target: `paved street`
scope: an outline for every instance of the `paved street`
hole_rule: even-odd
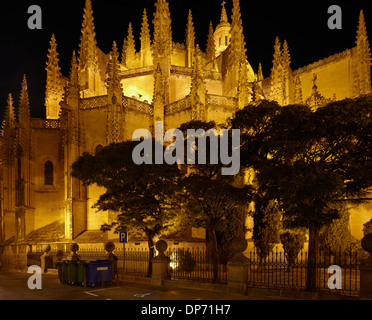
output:
[[[157,287],[144,283],[128,283],[124,286],[113,286],[106,288],[87,288],[87,291],[78,286],[61,285],[56,274],[46,274],[42,276],[42,290],[30,290],[27,284],[28,280],[31,275],[20,273],[0,273],[0,300],[110,300],[159,301],[173,300],[178,301],[207,301],[214,300],[218,301],[245,300],[266,300],[262,297],[250,297],[239,295],[196,289],[182,288]]]

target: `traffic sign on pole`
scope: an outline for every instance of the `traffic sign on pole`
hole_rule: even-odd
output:
[[[126,231],[121,231],[119,235],[119,240],[123,245],[123,283],[125,286],[125,272],[126,274],[125,265],[125,259],[126,261],[125,255],[126,251],[125,244],[128,243],[128,232]]]
[[[128,243],[128,232],[126,231],[121,231],[120,234],[120,239],[119,237],[120,243]]]

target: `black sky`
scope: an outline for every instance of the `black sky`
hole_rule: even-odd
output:
[[[338,1],[334,2],[324,1],[315,2],[271,1],[254,1],[240,0],[248,57],[253,68],[257,73],[258,63],[262,63],[264,76],[268,78],[272,65],[273,47],[276,36],[288,42],[292,59],[292,69],[296,69],[339,52],[354,47],[360,9],[364,10],[368,31],[372,28],[372,10],[370,1]],[[30,97],[32,117],[45,117],[44,99],[46,74],[45,65],[51,34],[55,34],[57,41],[63,75],[68,76],[69,65],[73,49],[78,51],[83,11],[85,0],[36,0],[32,1],[15,0],[2,3],[0,14],[0,109],[2,113],[5,108],[8,94],[11,92],[17,106],[23,73],[27,75]],[[105,53],[109,52],[114,40],[121,49],[130,21],[133,25],[137,47],[140,45],[139,38],[143,9],[146,8],[151,22],[153,18],[155,0],[120,1],[108,0],[92,0],[98,45]],[[197,38],[197,42],[203,50],[206,44],[209,21],[216,27],[219,22],[221,13],[221,0],[169,0],[172,20],[173,40],[177,42],[184,42],[188,10],[192,9]],[[327,12],[328,7],[335,4],[339,5],[343,12],[343,30],[328,30],[327,23],[330,16]],[[27,26],[29,15],[26,10],[32,5],[38,5],[42,8],[43,30],[29,30]],[[226,9],[231,20],[232,0],[227,0]]]

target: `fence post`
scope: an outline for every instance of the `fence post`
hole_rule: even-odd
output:
[[[161,240],[156,243],[156,248],[159,253],[157,256],[152,259],[152,274],[151,283],[154,285],[162,286],[165,279],[167,279],[169,275],[170,263],[170,259],[163,253],[167,250],[168,246],[166,241]]]
[[[362,262],[360,266],[360,297],[369,299],[372,298],[372,233],[370,233],[365,236],[362,240],[361,245],[362,243],[362,248],[369,253],[369,256],[367,260]]]
[[[232,248],[235,253],[232,259],[229,260],[227,267],[227,275],[228,287],[235,291],[242,294],[246,294],[248,285],[249,276],[248,276],[250,265],[250,260],[242,253],[247,249],[248,245],[246,239],[242,238],[243,239],[238,239],[234,240],[232,244]]]

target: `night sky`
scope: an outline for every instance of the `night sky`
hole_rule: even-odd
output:
[[[268,77],[272,66],[273,48],[276,35],[282,42],[287,39],[291,55],[293,70],[340,52],[355,46],[355,40],[360,9],[364,10],[370,41],[372,37],[372,10],[370,1],[341,1],[333,2],[275,1],[254,1],[240,0],[247,49],[248,59],[256,73],[259,63],[262,62],[264,77]],[[46,74],[45,68],[50,38],[53,32],[56,36],[60,58],[60,64],[63,76],[68,76],[72,51],[78,49],[85,0],[66,0],[62,1],[44,0],[27,1],[23,0],[2,1],[0,16],[0,114],[5,109],[8,94],[12,93],[17,107],[23,74],[27,75],[31,107],[31,116],[36,117],[45,117],[44,97]],[[132,22],[138,50],[140,46],[139,39],[143,9],[147,8],[151,31],[153,30],[152,22],[155,0],[120,1],[106,0],[92,0],[98,44],[99,48],[108,54],[114,40],[120,49],[127,34],[128,24]],[[204,50],[206,45],[209,23],[213,22],[215,28],[219,22],[221,13],[221,1],[211,0],[170,0],[173,36],[175,42],[184,43],[188,10],[192,9],[198,45]],[[327,23],[330,16],[327,11],[332,4],[338,4],[343,9],[343,30],[328,30]],[[42,9],[42,30],[29,30],[27,24],[30,15],[26,12],[31,5],[39,5]],[[227,0],[226,8],[231,23],[232,0]]]

